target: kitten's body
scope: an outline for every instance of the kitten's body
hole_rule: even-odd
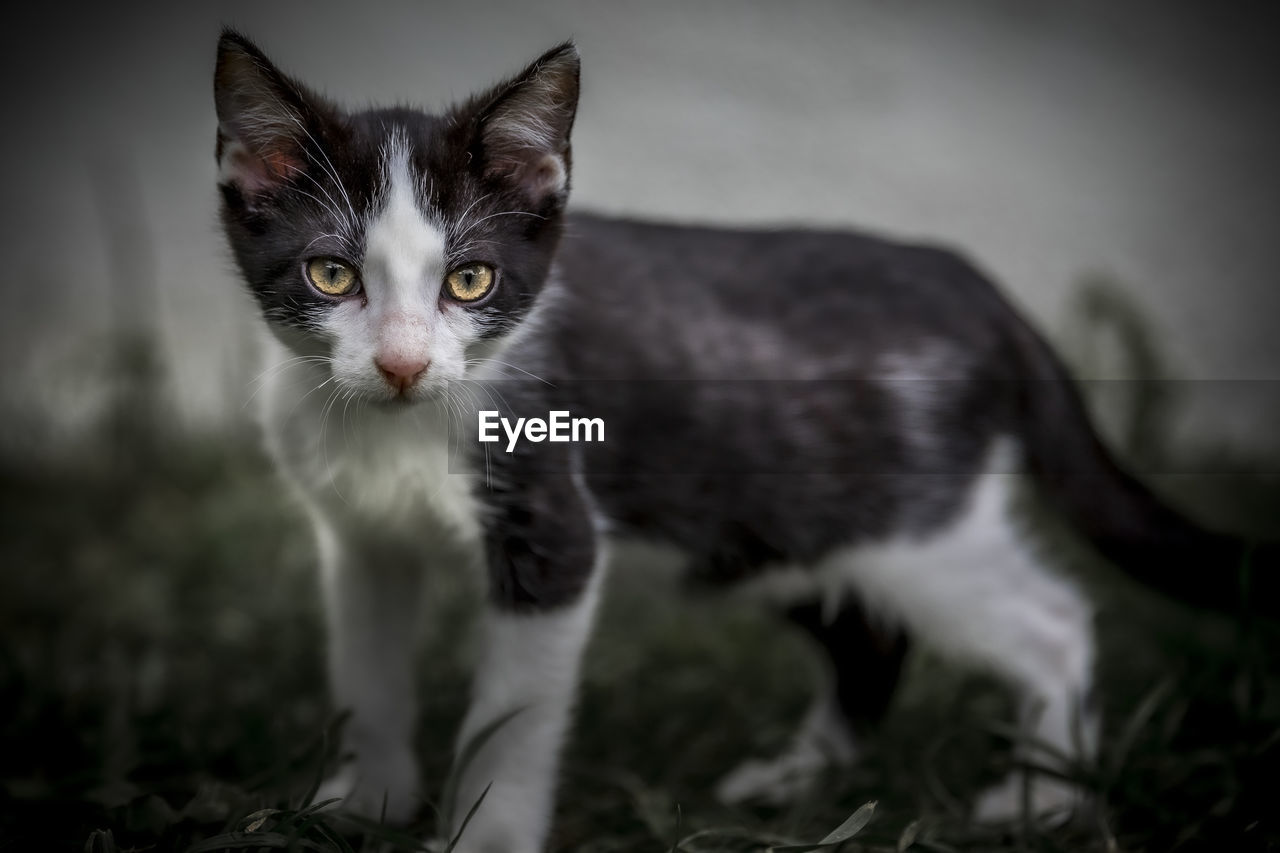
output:
[[[726,799],[794,794],[823,762],[855,757],[851,725],[874,720],[894,683],[906,642],[891,629],[869,628],[860,600],[922,640],[1006,676],[1040,712],[1026,719],[1039,738],[1066,751],[1092,748],[1095,721],[1084,709],[1093,659],[1089,604],[1072,583],[1041,567],[1021,545],[1005,517],[1012,475],[1029,467],[1058,506],[1108,555],[1139,571],[1155,562],[1176,589],[1196,561],[1232,558],[1236,543],[1202,532],[1162,506],[1109,460],[1054,356],[981,275],[950,253],[837,232],[725,230],[653,225],[564,213],[578,61],[571,47],[553,50],[515,79],[437,118],[403,110],[344,115],[277,72],[248,42],[227,34],[220,49],[218,85],[224,221],[242,271],[276,333],[278,365],[262,393],[270,451],[312,511],[322,554],[335,704],[354,711],[344,736],[356,759],[328,788],[354,806],[403,818],[414,810],[418,780],[411,750],[414,611],[420,585],[441,568],[487,571],[490,592],[483,649],[461,742],[513,711],[464,772],[457,799],[462,812],[493,783],[462,844],[467,850],[536,850],[546,834],[556,761],[611,536],[636,536],[676,545],[702,580],[782,579],[792,617],[830,650],[835,673],[786,756],[731,773],[719,791]],[[478,406],[523,416],[563,408],[604,420],[607,440],[597,444],[526,444],[510,454],[472,440]],[[330,299],[306,283],[303,270],[312,257],[337,257],[360,274],[360,289]],[[472,302],[450,297],[440,282],[477,260],[497,271],[493,289]],[[1016,812],[1020,787],[1012,778],[978,805],[990,817]],[[1040,812],[1071,804],[1071,789],[1037,781],[1031,803]]]

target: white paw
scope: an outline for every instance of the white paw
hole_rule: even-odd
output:
[[[1059,779],[1036,776],[1029,780],[1030,789],[1026,789],[1024,775],[1014,772],[999,783],[980,794],[974,805],[973,818],[978,823],[1004,823],[1022,820],[1025,814],[1040,825],[1060,825],[1069,821],[1085,802],[1085,795],[1079,787]]]
[[[721,779],[714,793],[720,802],[729,805],[751,801],[780,806],[794,802],[809,792],[822,774],[830,768],[850,766],[858,759],[858,749],[832,696],[822,696],[814,703],[786,750],[771,760],[754,759],[746,761]]]
[[[332,799],[340,800],[330,807],[341,811],[376,821],[381,820],[390,825],[408,823],[414,817],[418,807],[416,768],[411,762],[397,762],[397,767],[380,767],[378,773],[363,770],[355,763],[347,763],[335,774],[322,783],[314,799],[317,803]]]
[[[513,842],[506,840],[500,840],[491,842],[477,841],[469,841],[465,834],[452,849],[452,853],[540,853],[540,847],[530,844],[525,840]],[[440,845],[437,849],[441,852],[449,848],[441,842],[435,842]]]
[[[715,790],[716,799],[727,805],[751,802],[780,806],[795,802],[811,791],[824,772],[833,767],[849,766],[857,758],[853,748],[823,749],[811,743],[801,742],[782,754],[772,759],[749,759],[721,779]]]
[[[715,795],[720,802],[729,805],[747,802],[755,802],[776,806],[782,806],[795,801],[811,790],[821,769],[793,764],[787,761],[787,755],[773,760],[748,760],[723,777],[716,786]]]
[[[463,832],[456,845],[452,849],[452,853],[539,853],[540,849],[538,839],[545,833],[539,832],[525,832],[513,833],[506,831],[491,832],[489,827],[478,827],[468,826]],[[438,841],[432,843],[439,852],[449,848],[444,842]]]

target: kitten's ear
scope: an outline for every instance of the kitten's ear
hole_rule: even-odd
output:
[[[222,183],[231,182],[250,198],[271,192],[304,168],[306,153],[300,138],[305,136],[316,98],[278,70],[251,41],[233,30],[226,29],[219,40],[214,82],[215,101],[218,120],[217,155]]]
[[[478,142],[481,167],[485,176],[509,181],[536,202],[542,202],[552,196],[562,196],[567,191],[570,165],[570,135],[578,104],[580,63],[577,49],[570,41],[550,50],[510,81],[494,89],[485,100],[486,104],[478,118]]]

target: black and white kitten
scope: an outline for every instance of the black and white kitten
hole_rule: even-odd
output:
[[[1095,655],[1090,603],[1073,581],[1044,568],[1005,517],[1015,472],[1028,472],[1056,508],[1112,561],[1173,593],[1228,606],[1241,545],[1185,521],[1117,467],[1096,437],[1058,359],[983,276],[953,253],[847,233],[676,227],[566,213],[580,61],[573,45],[556,46],[515,77],[436,116],[404,108],[346,113],[277,70],[249,40],[228,30],[220,40],[215,81],[222,220],[238,265],[273,334],[262,414],[271,455],[307,504],[319,543],[335,705],[352,711],[344,739],[353,760],[325,788],[354,809],[404,820],[418,806],[412,661],[419,587],[439,570],[474,566],[489,578],[483,647],[460,743],[509,715],[462,774],[457,800],[464,808],[492,786],[461,841],[462,850],[538,851],[549,827],[558,758],[611,537],[640,537],[678,547],[696,577],[770,588],[831,653],[834,674],[784,756],[739,767],[718,789],[725,800],[794,795],[825,763],[856,758],[855,726],[882,711],[906,645],[895,629],[870,628],[863,606],[922,642],[1002,675],[1026,697],[1028,732],[1068,754],[1094,750],[1098,723],[1087,707]],[[604,442],[477,443],[477,409],[518,416],[566,409],[604,423]],[[1012,778],[980,797],[977,813],[993,819],[1020,812],[1022,780]],[[1032,808],[1044,814],[1073,805],[1074,790],[1039,778],[1030,789]]]

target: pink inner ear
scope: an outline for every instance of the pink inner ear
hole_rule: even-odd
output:
[[[302,164],[296,157],[278,148],[269,148],[260,154],[252,153],[241,143],[233,143],[225,156],[225,166],[230,177],[247,193],[256,194],[272,190],[280,185],[294,172],[301,170]]]
[[[547,154],[532,165],[532,182],[538,186],[540,192],[557,192],[564,188],[565,180],[565,171],[563,161],[558,155]]]
[[[515,156],[505,156],[495,160],[487,172],[490,177],[497,177],[514,183],[532,197],[538,199],[560,191],[564,188],[566,175],[563,161],[560,156],[531,149],[525,149]]]
[[[270,172],[279,178],[287,178],[290,173],[301,169],[301,164],[298,159],[283,151],[273,150],[266,153],[263,158],[265,164]]]

